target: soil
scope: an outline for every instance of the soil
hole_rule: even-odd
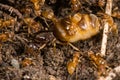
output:
[[[53,25],[54,25],[52,21],[45,18],[40,15],[40,17],[36,14],[35,13],[35,9],[33,3],[29,0],[0,0],[0,53],[0,80],[97,80],[98,77],[96,68],[89,58],[87,52],[92,51],[95,53],[99,53],[101,48],[102,34],[102,29],[98,34],[94,36],[89,39],[82,41],[78,41],[72,44],[79,49],[80,49],[80,53],[82,54],[79,59],[79,63],[77,64],[76,69],[72,75],[69,74],[67,70],[67,65],[70,60],[72,60],[74,52],[76,51],[72,47],[67,44],[60,44],[57,39],[55,42],[55,38],[52,31],[53,29]],[[98,0],[87,0],[83,1],[79,0],[82,4],[77,11],[72,10],[71,7],[69,0],[45,0],[44,5],[39,5],[41,10],[40,14],[44,9],[51,7],[55,13],[55,15],[59,18],[63,18],[63,17],[72,13],[76,13],[77,12],[90,14],[91,13],[97,15],[97,12],[102,11],[104,12],[105,8],[105,5],[101,6],[100,5],[96,5]],[[120,32],[120,21],[119,17],[113,17],[114,21],[117,25],[118,33],[117,35],[111,32],[109,32],[108,37],[108,41],[107,46],[106,55],[103,59],[108,63],[110,68],[113,69],[118,66],[120,66],[120,36],[119,38]],[[119,12],[120,8],[120,1],[118,0],[113,0],[113,8],[119,8],[117,9]],[[27,17],[33,19],[33,21],[26,24],[22,19]],[[119,73],[116,73],[116,77],[113,78],[113,80],[120,80],[120,76]],[[5,34],[8,36],[6,37],[1,34]],[[13,19],[15,19],[15,21],[9,21]],[[10,20],[4,24],[3,23],[8,20]],[[2,23],[5,26],[1,26]],[[36,27],[38,28],[34,28],[34,24]]]

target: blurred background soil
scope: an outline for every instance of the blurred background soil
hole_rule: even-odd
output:
[[[93,37],[89,39],[83,41],[79,41],[72,44],[79,49],[84,55],[80,56],[79,61],[80,61],[76,68],[75,72],[71,75],[68,73],[67,68],[67,64],[73,57],[73,55],[75,51],[73,48],[66,44],[67,45],[62,45],[54,41],[55,38],[52,32],[53,28],[53,24],[51,20],[46,19],[40,15],[40,18],[36,12],[33,4],[32,1],[38,1],[36,0],[0,0],[0,5],[8,5],[6,6],[8,7],[0,6],[0,19],[1,23],[8,20],[16,20],[12,22],[6,22],[6,27],[1,26],[0,29],[0,80],[96,80],[98,76],[97,71],[93,64],[91,62],[87,54],[89,51],[93,51],[94,53],[98,53],[100,52],[102,36],[102,29],[100,33]],[[102,11],[104,12],[105,8],[105,5],[102,6],[98,5],[97,0],[83,0],[85,1],[80,0],[78,1],[81,1],[81,6],[78,11],[74,11],[71,9],[71,5],[69,0],[45,0],[44,4],[40,3],[40,13],[45,9],[49,7],[51,7],[55,13],[55,15],[59,18],[63,17],[72,13],[80,12],[81,13],[85,13],[89,14],[92,13],[96,15],[97,12]],[[120,32],[120,19],[115,17],[113,17],[113,18],[116,24],[117,22],[118,28],[118,35],[113,34],[115,33],[109,32],[108,37],[107,51],[106,54],[107,54],[104,58],[112,69],[116,67],[116,66],[120,66],[120,36],[119,38]],[[119,12],[120,8],[120,1],[118,0],[113,0],[113,8],[119,8],[117,9]],[[21,16],[24,18],[30,18],[34,20],[32,25],[30,21],[28,24],[27,24],[23,22]],[[116,74],[117,76],[112,80],[120,80],[120,74]],[[10,37],[5,37],[1,34],[6,34]],[[37,30],[32,26],[37,26]]]

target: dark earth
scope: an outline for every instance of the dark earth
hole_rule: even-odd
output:
[[[74,49],[70,46],[67,44],[61,44],[57,41],[55,41],[55,38],[52,32],[53,28],[53,22],[43,17],[41,14],[42,11],[50,7],[58,18],[61,18],[67,15],[72,14],[77,12],[89,14],[92,13],[96,15],[97,15],[97,12],[105,12],[105,9],[106,0],[102,0],[105,4],[101,5],[97,5],[99,4],[99,0],[78,0],[81,4],[77,11],[71,8],[71,5],[70,0],[45,0],[44,4],[40,3],[38,5],[40,6],[39,11],[40,14],[36,14],[37,10],[34,6],[32,1],[43,1],[41,0],[0,0],[0,80],[97,80],[98,76],[97,74],[97,70],[94,65],[90,60],[87,53],[92,50],[95,53],[99,53],[101,48],[102,34],[103,31],[101,29],[100,33],[89,39],[83,41],[79,41],[72,44],[80,50],[82,54],[82,56],[80,56],[78,66],[77,64],[76,69],[72,75],[69,74],[67,70],[67,64],[73,57],[74,52],[75,54],[75,49]],[[111,32],[109,32],[108,37],[108,41],[107,46],[106,55],[104,58],[109,65],[110,68],[113,69],[118,66],[120,66],[120,16],[115,16],[117,17],[111,17],[115,20],[113,22],[117,24],[118,34],[115,34]],[[120,1],[118,0],[113,0],[113,7],[112,11],[115,10],[120,11]],[[27,23],[23,21],[23,18],[29,18],[33,20],[33,21]],[[120,76],[119,73],[116,73],[116,77],[113,78],[113,80],[120,80]],[[4,25],[3,22],[9,20]],[[5,34],[8,36],[6,37],[1,34]],[[9,21],[13,19],[16,21]]]

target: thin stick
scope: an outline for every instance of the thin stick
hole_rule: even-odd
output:
[[[101,48],[101,56],[105,56],[106,51],[107,39],[108,35],[106,34],[108,34],[108,30],[109,26],[108,27],[108,22],[105,22],[103,33],[102,43]],[[106,9],[105,13],[109,15],[111,15],[112,7],[112,0],[107,0]]]
[[[21,20],[23,18],[22,14],[16,9],[8,5],[7,5],[0,3],[0,9],[2,9],[2,8],[9,11],[11,15],[11,13],[15,13]]]

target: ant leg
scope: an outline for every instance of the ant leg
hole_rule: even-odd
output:
[[[55,39],[56,43],[60,44],[61,45],[67,45],[67,44],[73,48],[74,50],[79,51],[81,51],[71,43],[70,42],[64,43],[59,41]]]
[[[68,45],[70,45],[74,50],[79,51],[81,51],[71,43],[68,43]]]

